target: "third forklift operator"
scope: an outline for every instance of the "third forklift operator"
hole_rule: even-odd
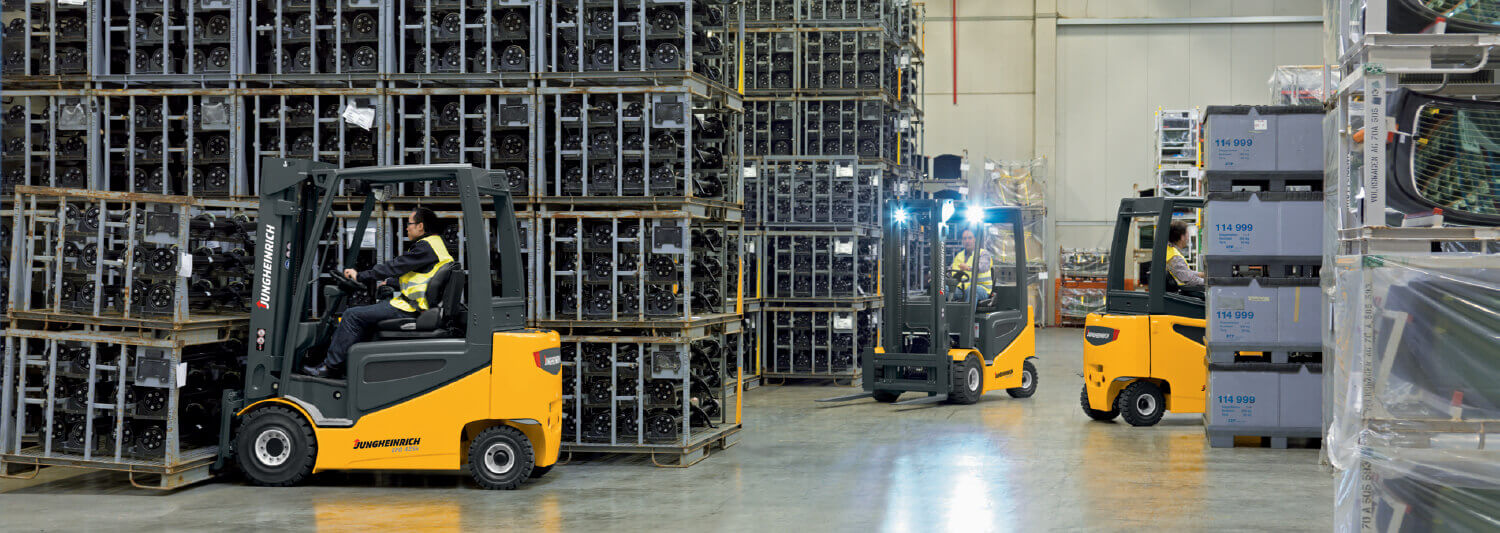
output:
[[[987,250],[978,251],[978,261],[974,260],[977,241],[974,229],[965,229],[961,236],[962,249],[955,256],[949,269],[969,273],[969,278],[957,283],[958,292],[954,296],[959,300],[967,300],[968,291],[971,284],[975,285],[976,297],[975,302],[981,302],[987,300],[992,292],[992,264],[990,255]]]
[[[430,209],[418,207],[406,221],[405,231],[412,244],[401,255],[361,272],[347,268],[342,273],[349,279],[361,282],[367,282],[380,279],[382,284],[400,283],[393,297],[388,301],[346,309],[322,363],[315,367],[304,367],[304,373],[313,377],[342,378],[348,349],[355,343],[365,340],[376,324],[384,320],[415,317],[429,307],[426,291],[428,282],[441,267],[454,261],[442,239],[437,217]]]

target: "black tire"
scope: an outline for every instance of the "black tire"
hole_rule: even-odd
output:
[[[1103,411],[1092,409],[1088,398],[1087,385],[1084,385],[1081,390],[1080,398],[1081,406],[1085,414],[1095,421],[1111,421],[1119,416],[1119,409],[1112,409],[1107,411]]]
[[[872,392],[872,396],[877,402],[886,403],[891,403],[897,401],[902,392],[898,391],[882,390],[877,390]]]
[[[952,381],[950,387],[949,402],[964,405],[973,404],[978,402],[983,392],[983,366],[978,357],[971,354],[966,358],[962,364],[952,366],[953,370]]]
[[[500,425],[487,429],[471,442],[468,453],[468,461],[473,478],[483,488],[493,490],[514,490],[530,478],[535,468],[533,451],[528,438],[520,431],[509,426]]]
[[[1155,425],[1161,420],[1165,411],[1165,402],[1159,387],[1149,381],[1137,380],[1126,387],[1118,396],[1115,407],[1127,423],[1138,427]]]
[[[546,475],[556,464],[543,467],[544,466],[535,466],[529,476],[530,479],[537,479],[542,477]]]
[[[248,414],[242,419],[235,442],[235,453],[238,465],[248,481],[259,486],[292,486],[304,481],[311,473],[316,461],[317,449],[316,437],[310,424],[298,414],[283,407],[272,406],[256,410]]]
[[[1012,398],[1029,398],[1035,393],[1037,386],[1037,372],[1032,362],[1028,359],[1023,361],[1022,378],[1022,386],[1020,387],[1007,389],[1006,391]]]

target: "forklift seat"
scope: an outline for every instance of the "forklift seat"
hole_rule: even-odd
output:
[[[428,283],[428,293],[441,295],[439,299],[415,318],[402,318],[383,320],[377,324],[378,330],[374,340],[398,340],[443,338],[455,336],[456,328],[451,326],[455,324],[461,326],[463,322],[462,311],[462,298],[467,286],[467,271],[455,269],[455,263],[450,263],[439,270]]]

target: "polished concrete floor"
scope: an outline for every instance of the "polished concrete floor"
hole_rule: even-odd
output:
[[[868,401],[831,407],[811,401],[848,390],[822,386],[796,385],[757,388],[747,395],[743,442],[688,469],[655,468],[637,457],[561,465],[541,481],[512,492],[481,491],[461,475],[319,475],[304,487],[258,489],[232,481],[207,483],[165,494],[133,489],[122,475],[51,469],[29,483],[0,479],[0,530],[327,529],[519,529],[529,531],[796,531],[950,531],[1141,530],[1151,526],[1167,531],[1329,531],[1332,526],[1333,477],[1319,465],[1316,450],[1208,449],[1197,415],[1172,415],[1153,429],[1089,421],[1078,408],[1081,334],[1075,329],[1051,329],[1039,333],[1040,378],[1038,395],[1025,401],[994,393],[972,406],[893,407]]]

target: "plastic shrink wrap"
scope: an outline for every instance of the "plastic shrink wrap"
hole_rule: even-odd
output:
[[[1329,461],[1339,471],[1335,520],[1337,531],[1500,531],[1500,267],[1500,257],[1472,254],[1340,256],[1333,261],[1337,280],[1332,293],[1334,365],[1326,375],[1333,404],[1326,443]]]

